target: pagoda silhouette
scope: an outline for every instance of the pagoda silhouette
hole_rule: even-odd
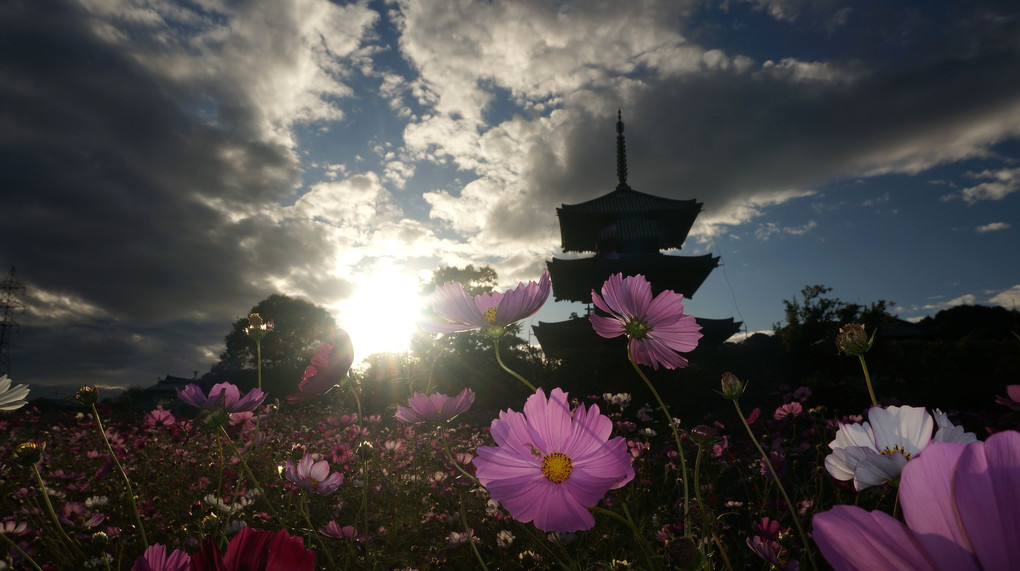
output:
[[[679,200],[660,197],[633,190],[627,183],[627,166],[622,114],[618,111],[617,134],[617,188],[609,193],[586,202],[571,205],[563,204],[557,209],[564,252],[593,253],[590,257],[571,259],[554,258],[546,264],[551,278],[554,300],[588,303],[587,314],[591,314],[591,290],[599,291],[610,275],[621,272],[624,276],[643,274],[650,283],[654,295],[669,289],[683,294],[685,301],[691,298],[719,263],[720,258],[709,254],[698,256],[665,255],[662,250],[681,249],[702,207],[695,199]],[[546,355],[554,358],[567,356],[572,350],[584,352],[623,343],[623,338],[605,339],[597,335],[586,315],[554,323],[540,322],[532,328]],[[742,323],[728,319],[707,319],[696,317],[704,335],[698,345],[720,344],[739,330]]]

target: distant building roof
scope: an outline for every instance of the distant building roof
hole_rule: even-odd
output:
[[[589,258],[566,260],[555,258],[547,263],[552,283],[554,299],[590,303],[592,289],[598,290],[610,274],[621,273],[626,276],[641,274],[647,278],[656,294],[667,289],[679,292],[690,299],[719,262],[719,258],[710,254],[685,257],[664,255],[660,253],[648,254],[633,254],[615,259]]]

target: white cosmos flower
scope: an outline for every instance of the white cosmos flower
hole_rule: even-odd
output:
[[[935,441],[968,443],[977,441],[975,434],[964,432],[962,427],[954,426],[941,411],[936,410],[934,419],[923,407],[891,406],[886,408],[872,407],[868,413],[869,422],[840,425],[835,438],[829,445],[833,452],[825,458],[825,467],[834,478],[845,481],[853,480],[855,489],[859,491],[870,486],[879,485],[899,477],[907,462],[918,455],[932,440],[932,431],[937,421],[939,428],[934,437]]]
[[[27,385],[20,384],[13,387],[11,381],[6,374],[0,377],[0,410],[15,410],[24,406],[27,402],[26,398],[30,390]]]

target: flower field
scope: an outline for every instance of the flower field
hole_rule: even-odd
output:
[[[520,399],[497,410],[482,410],[470,388],[449,396],[421,386],[379,411],[364,411],[363,386],[348,374],[352,341],[340,331],[323,343],[293,395],[275,395],[222,383],[206,391],[195,385],[180,392],[180,399],[148,411],[110,409],[91,386],[81,389],[66,410],[44,411],[23,404],[25,396],[4,377],[0,421],[7,436],[2,451],[2,567],[18,569],[810,569],[950,568],[1005,569],[1020,557],[1014,538],[1020,529],[1020,411],[1018,387],[1004,387],[994,414],[971,413],[965,420],[917,405],[881,406],[864,367],[871,402],[826,402],[804,386],[789,385],[767,393],[772,404],[745,410],[740,399],[756,389],[730,373],[721,374],[718,399],[732,401],[731,413],[676,420],[641,367],[672,369],[683,383],[684,353],[701,337],[677,295],[653,298],[641,276],[608,281],[597,303],[607,314],[593,323],[601,336],[628,335],[634,378],[646,383],[654,398],[640,403],[627,393],[568,394],[554,386],[537,386],[503,365],[506,382],[519,388]],[[546,278],[509,292],[472,297],[455,287],[436,292],[434,332],[481,330],[498,342],[507,326],[536,312],[549,293]],[[873,341],[857,327],[846,327],[834,345],[862,362]],[[257,343],[272,332],[272,323],[253,319],[251,337]]]

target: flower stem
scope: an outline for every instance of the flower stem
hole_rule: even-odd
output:
[[[779,477],[767,455],[755,437],[753,432],[736,399],[732,399],[736,411],[752,442],[760,454],[762,458],[785,501],[789,510],[795,526],[796,527],[804,545],[805,552],[809,559],[812,569],[818,570],[813,553],[806,534],[801,524],[796,510]]]
[[[873,406],[880,406],[877,400],[873,387],[868,369],[863,354],[858,355],[863,371],[867,387]]]
[[[20,547],[17,543],[12,540],[4,533],[0,531],[0,536],[15,550],[20,553],[25,560],[27,562],[35,569],[38,571],[42,571],[41,567],[37,564],[31,556]]]
[[[87,559],[83,551],[82,552],[78,543],[69,536],[57,516],[49,497],[45,484],[37,467],[33,463],[32,469],[40,488],[45,505],[58,530],[71,547],[76,551],[83,561]]]
[[[535,392],[538,390],[531,383],[522,376],[508,367],[503,361],[500,354],[499,345],[500,338],[494,341],[495,352],[497,361],[501,368],[513,376],[527,387],[531,392]]]
[[[246,461],[239,451],[237,447],[231,439],[223,426],[220,424],[219,429],[223,437],[230,446],[233,452],[238,459],[248,477],[266,503],[271,514],[277,521],[282,521],[279,517],[272,503],[269,499],[261,485],[259,480],[255,477]]]
[[[105,430],[96,407],[94,403],[90,405],[96,421],[98,429],[109,453],[114,463],[125,482],[128,497],[131,505],[131,509],[145,549],[149,547],[145,530],[139,512],[130,480],[126,472],[119,461],[105,433]]]
[[[262,377],[261,354],[261,343],[259,339],[255,339],[256,345],[257,367],[257,387],[260,391],[262,388]]]
[[[445,453],[451,464],[456,469],[463,475],[473,482],[476,485],[481,485],[476,477],[465,470],[457,463],[450,450],[448,440],[445,429],[440,425],[439,430]]]
[[[652,552],[647,540],[643,535],[633,520],[624,503],[623,508],[625,511],[626,517],[620,515],[610,510],[596,506],[588,507],[589,511],[605,515],[613,518],[619,521],[628,527],[639,541],[641,549],[650,569],[654,569],[656,567],[652,560],[653,557]]]
[[[331,551],[320,536],[317,530],[312,524],[309,513],[307,509],[307,499],[304,494],[302,494],[300,504],[300,510],[310,530],[310,533],[315,537],[317,542],[329,560],[331,569],[337,568],[336,564]]]
[[[680,459],[683,494],[684,536],[692,538],[691,525],[690,498],[687,464],[676,423],[658,392],[650,380],[643,372],[635,361],[628,345],[628,358],[633,367],[652,393],[665,417],[673,435],[677,453]]]

